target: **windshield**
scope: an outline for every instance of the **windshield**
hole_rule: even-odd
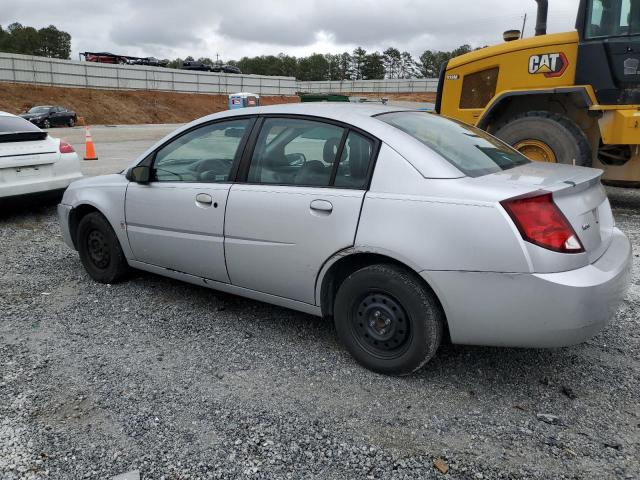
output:
[[[38,107],[34,107],[29,110],[28,113],[37,114],[41,114],[48,113],[51,107],[46,107],[40,106]]]
[[[529,163],[528,159],[510,147],[481,130],[456,121],[443,118],[427,112],[414,112],[408,111],[383,114],[376,117],[412,136],[447,160],[467,176],[476,177],[498,172]]]
[[[588,4],[586,34],[586,38],[594,38],[635,35],[640,34],[640,0],[589,0]]]

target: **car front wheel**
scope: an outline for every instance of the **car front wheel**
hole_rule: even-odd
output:
[[[47,129],[51,128],[51,123],[49,119],[45,119],[43,122],[43,128]]]
[[[70,118],[68,121],[68,126],[70,127],[74,127],[75,125],[75,120],[74,118]]]
[[[337,292],[334,308],[334,318],[339,339],[355,359],[366,368],[376,372],[391,375],[407,375],[420,369],[434,356],[441,342],[445,320],[439,304],[433,293],[412,273],[398,266],[381,264],[362,268],[345,279]]]
[[[80,221],[78,226],[76,242],[81,261],[91,278],[100,283],[114,283],[124,278],[129,271],[129,267],[116,235],[106,218],[97,211],[86,215]]]

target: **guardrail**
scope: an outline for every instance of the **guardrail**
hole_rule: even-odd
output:
[[[53,86],[106,89],[171,91],[183,93],[226,94],[248,91],[262,95],[296,95],[298,88],[295,78],[291,77],[266,76],[189,71],[156,67],[125,65],[114,65],[80,61],[64,60],[0,52],[0,81]]]
[[[367,94],[416,93],[432,93],[437,91],[438,79],[386,79],[382,80],[356,80],[334,81],[298,81],[298,91],[304,93],[320,93]]]

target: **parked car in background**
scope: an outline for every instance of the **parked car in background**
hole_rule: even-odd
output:
[[[242,73],[240,69],[238,67],[227,65],[225,65],[221,67],[222,72],[225,73],[236,74],[240,74]]]
[[[130,64],[135,65],[150,66],[163,67],[167,67],[168,63],[168,60],[161,60],[154,57],[147,57],[143,58],[137,58],[130,60]]]
[[[238,74],[242,74],[241,70],[237,67],[228,65],[221,65],[217,64],[211,65],[207,64],[197,61],[184,61],[181,69],[188,70],[221,73]]]
[[[77,117],[76,113],[61,106],[35,106],[25,113],[19,116],[42,128],[49,129],[47,128],[65,126],[74,127],[77,121]]]
[[[62,191],[73,181],[82,177],[79,159],[72,146],[63,140],[53,138],[32,123],[20,117],[4,112],[0,112],[0,199],[37,193]]]
[[[77,251],[91,278],[108,284],[122,279],[131,267],[333,319],[339,338],[356,360],[368,368],[387,374],[407,374],[421,368],[435,353],[445,335],[454,343],[516,347],[558,347],[586,341],[610,323],[630,281],[631,251],[630,241],[616,228],[599,169],[533,162],[484,131],[428,113],[372,104],[308,103],[230,110],[192,122],[147,150],[123,173],[76,181],[66,192],[58,209],[64,241]]]
[[[212,66],[201,62],[195,61],[184,61],[182,66],[181,69],[186,70],[199,71],[203,71],[208,72],[212,71]]]

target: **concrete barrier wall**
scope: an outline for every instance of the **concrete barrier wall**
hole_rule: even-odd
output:
[[[304,93],[334,93],[355,94],[353,93],[372,94],[409,93],[432,93],[437,91],[438,79],[385,79],[383,80],[357,80],[335,81],[318,81],[298,82],[298,91]]]
[[[264,95],[296,95],[298,87],[295,78],[289,77],[242,75],[207,72],[198,72],[156,67],[124,65],[114,65],[91,62],[64,60],[14,54],[0,52],[0,81],[53,86],[110,89],[171,91],[185,93],[220,94],[236,93],[242,91],[248,91]]]
[[[197,72],[156,67],[124,65],[114,65],[80,61],[62,60],[0,52],[0,81],[56,86],[106,89],[171,91],[185,93],[224,94],[247,91],[264,95],[294,95],[298,92],[308,93],[385,94],[396,93],[413,93],[436,92],[438,79],[395,79],[373,80],[323,81],[302,82],[290,77],[227,74],[208,72]]]

